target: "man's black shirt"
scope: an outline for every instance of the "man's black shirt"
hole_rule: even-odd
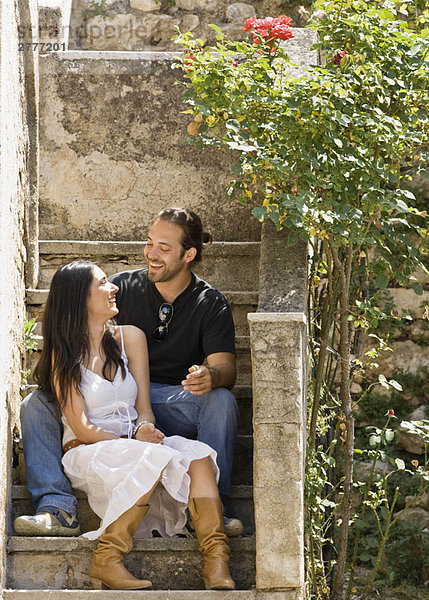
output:
[[[188,373],[189,366],[202,364],[207,356],[219,352],[235,353],[235,336],[232,315],[228,301],[220,292],[193,274],[190,284],[173,302],[174,312],[168,327],[167,337],[161,342],[156,342],[152,336],[154,330],[162,324],[158,315],[160,305],[165,302],[154,283],[148,280],[147,268],[130,271],[124,271],[108,278],[120,288],[115,297],[119,313],[116,318],[117,323],[123,325],[134,325],[143,330],[146,335],[149,350],[150,378],[153,382],[179,385]]]

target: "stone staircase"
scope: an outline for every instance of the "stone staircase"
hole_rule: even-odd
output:
[[[233,476],[233,486],[229,507],[233,514],[241,518],[245,527],[243,537],[231,540],[231,570],[239,590],[253,590],[255,583],[255,551],[252,476],[252,413],[250,352],[247,313],[257,310],[260,242],[215,242],[206,248],[202,262],[196,274],[207,279],[225,293],[231,303],[235,321],[239,379],[234,391],[240,408],[239,430]],[[88,574],[92,550],[97,544],[84,539],[23,537],[11,535],[7,543],[8,571],[8,598],[19,598],[27,589],[32,599],[38,597],[35,590],[58,590],[58,596],[45,596],[61,599],[63,593],[69,594],[71,590],[89,590],[91,586]],[[59,266],[73,260],[86,259],[96,262],[109,275],[121,270],[141,267],[144,263],[144,242],[102,242],[58,240],[47,240],[39,242],[40,258],[39,288],[27,290],[27,317],[37,319],[38,348],[31,357],[27,367],[33,368],[43,346],[41,323],[51,278]],[[184,590],[199,590],[199,594],[206,594],[201,576],[202,560],[196,540],[192,538],[179,538],[167,539],[154,538],[137,540],[134,549],[127,558],[127,564],[135,575],[153,578],[153,590],[182,590],[179,596],[153,596],[157,598],[188,598]],[[33,512],[31,500],[25,485],[14,485],[12,491],[12,518]],[[77,492],[79,520],[83,531],[97,528],[98,518],[89,507],[84,494]],[[30,378],[28,391],[34,387]]]
[[[1,599],[60,600],[130,600],[144,597],[153,600],[232,600],[303,600],[303,572],[302,465],[304,430],[305,362],[305,247],[284,255],[285,241],[279,237],[275,249],[261,243],[261,224],[250,217],[250,209],[224,200],[234,154],[183,145],[188,116],[183,114],[183,87],[174,85],[183,75],[172,68],[177,59],[171,52],[97,52],[92,49],[48,53],[39,57],[40,100],[38,125],[40,166],[39,235],[38,277],[37,288],[27,290],[27,314],[37,319],[38,348],[26,365],[33,368],[42,347],[41,320],[52,275],[60,265],[76,259],[93,259],[108,275],[143,265],[144,240],[156,214],[165,206],[185,205],[196,211],[217,240],[206,249],[196,273],[222,291],[231,303],[236,327],[238,378],[234,391],[241,409],[230,508],[245,524],[244,536],[231,540],[231,571],[239,589],[233,592],[204,591],[201,575],[202,558],[194,538],[137,540],[126,562],[135,575],[153,579],[152,591],[91,591],[88,572],[94,542],[78,538],[30,538],[15,536],[10,526],[6,550],[6,588],[0,590]],[[71,0],[39,0],[40,41],[64,43],[67,48],[70,22]],[[303,66],[318,59],[308,48],[315,40],[311,31],[297,30],[289,49],[292,61]],[[31,500],[23,480],[11,489],[10,523],[16,516],[32,513]],[[78,514],[84,531],[96,527],[97,519],[83,495],[78,493]],[[76,10],[81,10],[84,0],[72,0]]]
[[[92,589],[88,573],[93,551],[98,543],[84,539],[68,538],[43,538],[14,536],[9,539],[8,547],[10,575],[7,587],[21,589]],[[202,557],[198,550],[198,542],[192,538],[176,538],[167,539],[156,538],[146,539],[136,539],[133,550],[126,558],[125,563],[135,575],[151,579],[155,590],[204,590],[204,584],[201,576],[202,568]],[[238,588],[247,590],[254,587],[254,559],[255,545],[253,536],[231,539],[231,571]],[[83,528],[88,529],[97,526],[90,523],[96,520],[89,508],[84,497],[78,495],[79,501],[79,514]],[[251,491],[246,485],[234,489],[232,505],[235,499],[250,506],[252,502]],[[19,511],[29,504],[29,499],[20,485],[14,490],[15,502]]]
[[[3,600],[110,600],[199,600],[255,600],[253,599],[269,600],[274,596],[268,592],[260,594],[255,590],[249,590],[243,591],[237,590],[230,592],[225,591],[221,592],[217,591],[176,591],[172,590],[164,591],[110,591],[78,590],[64,590],[57,592],[50,590],[5,590],[2,595]],[[278,600],[294,600],[295,597],[285,592]]]

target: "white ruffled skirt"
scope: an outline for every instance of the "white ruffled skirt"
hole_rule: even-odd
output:
[[[113,521],[130,508],[145,494],[150,491],[161,476],[160,483],[156,488],[149,501],[150,508],[135,537],[151,537],[153,530],[157,530],[162,537],[169,537],[182,532],[186,523],[186,510],[189,494],[190,478],[187,472],[191,461],[210,457],[217,482],[219,475],[219,470],[216,463],[217,452],[204,443],[179,436],[164,437],[164,445],[128,439],[107,440],[87,445],[81,445],[66,452],[62,460],[65,472],[72,484],[73,488],[81,490],[87,494],[90,507],[101,519],[100,528],[82,535],[91,540],[98,538]]]

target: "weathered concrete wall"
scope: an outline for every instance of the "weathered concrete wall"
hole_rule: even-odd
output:
[[[257,221],[248,217],[251,208],[227,203],[225,194],[232,154],[207,149],[200,151],[184,144],[189,117],[180,113],[185,108],[182,103],[183,87],[175,84],[181,75],[179,71],[171,69],[174,59],[172,54],[93,52],[66,52],[56,55],[47,55],[40,58],[40,86],[41,90],[40,133],[41,154],[40,159],[40,237],[45,239],[140,240],[146,236],[148,227],[161,208],[170,205],[185,205],[198,211],[207,229],[216,231],[216,240],[258,240],[260,228]]]
[[[87,51],[45,55],[40,58],[41,79],[40,138],[41,149],[40,198],[41,224],[40,237],[45,239],[140,240],[146,236],[148,227],[159,210],[164,206],[185,204],[200,213],[207,229],[212,230],[217,240],[230,241],[258,240],[260,235],[260,224],[249,216],[251,207],[227,202],[225,192],[234,160],[234,154],[207,148],[200,150],[185,144],[188,116],[183,114],[183,86],[174,84],[183,77],[181,71],[172,69],[174,55],[170,53],[147,53],[91,52]],[[290,47],[291,60],[305,66],[316,58],[308,49],[314,40],[314,32],[299,30]]]
[[[260,270],[260,291],[258,308],[259,312],[306,312],[307,306],[307,259],[308,251],[307,246],[304,242],[300,241],[293,246],[288,246],[289,231],[285,230],[277,231],[272,221],[265,221],[262,228]]]
[[[0,279],[1,283],[0,308],[0,478],[2,484],[0,488],[0,591],[5,583],[5,543],[8,524],[8,500],[10,492],[12,453],[11,433],[18,420],[20,376],[23,328],[25,312],[24,307],[24,269],[25,251],[23,242],[24,234],[24,206],[29,196],[29,179],[27,173],[28,145],[28,132],[26,124],[27,101],[25,93],[24,54],[18,51],[18,27],[23,25],[22,16],[25,11],[18,1],[0,0]],[[26,35],[30,29],[24,27],[21,31]],[[34,15],[34,3],[30,3],[32,7]]]
[[[42,43],[51,43],[66,44],[60,49],[66,49],[68,45],[70,26],[70,19],[72,4],[72,0],[38,0],[39,14],[39,41]]]

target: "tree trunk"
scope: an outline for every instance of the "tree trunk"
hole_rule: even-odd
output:
[[[341,401],[342,418],[345,425],[343,431],[344,471],[342,512],[342,520],[340,534],[340,543],[333,587],[330,600],[341,600],[344,584],[344,579],[348,541],[349,523],[352,499],[354,444],[354,422],[350,389],[350,348],[351,344],[349,323],[347,319],[349,311],[351,266],[353,254],[353,248],[351,244],[347,249],[344,263],[340,260],[337,247],[330,246],[337,269],[339,273],[341,282],[340,305],[340,357],[341,379],[340,397]]]

